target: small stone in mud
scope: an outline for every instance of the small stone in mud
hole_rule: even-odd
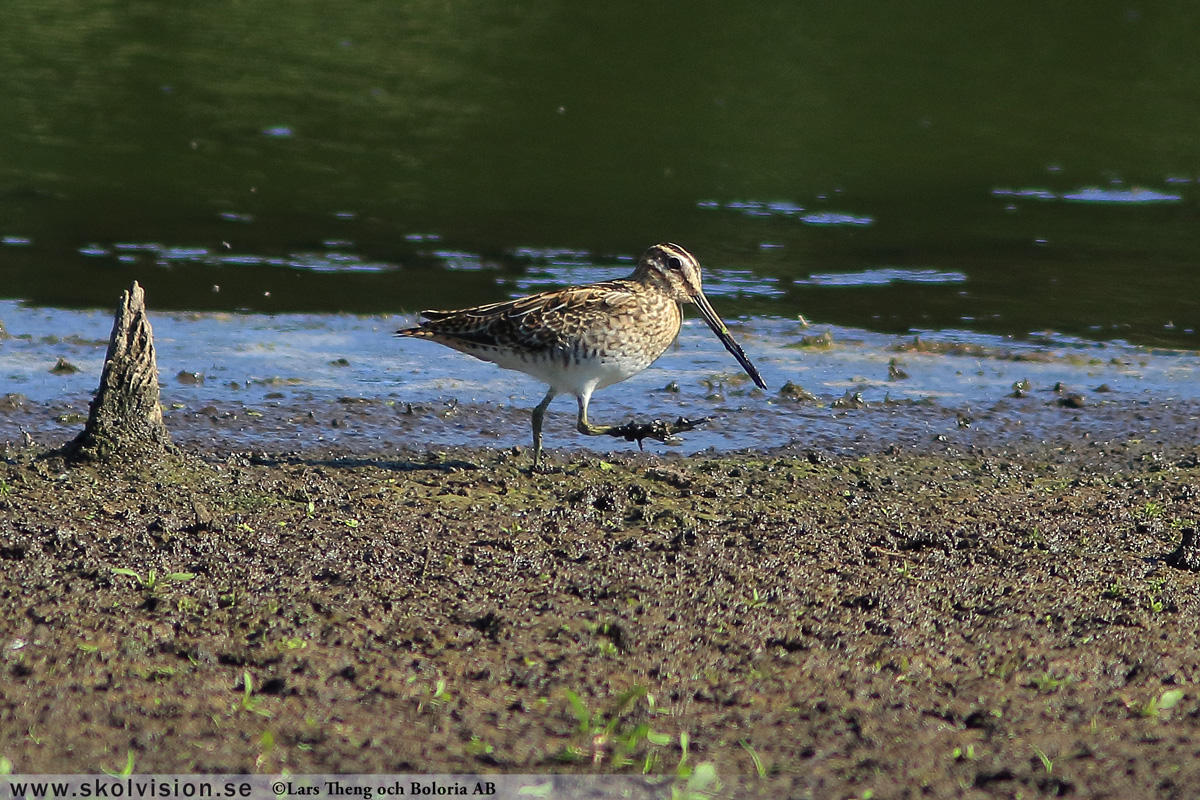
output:
[[[1093,389],[1094,392],[1101,393],[1108,393],[1114,391],[1107,383],[1103,383]]]
[[[1014,382],[1012,385],[1013,391],[1009,396],[1015,398],[1023,398],[1027,396],[1032,389],[1032,385],[1028,378]]]
[[[330,366],[339,367],[350,367],[350,362],[346,358],[342,357],[343,358],[338,358],[328,362]]]
[[[787,381],[780,389],[778,393],[780,397],[802,402],[809,402],[818,400],[817,396],[791,381]]]
[[[60,356],[54,366],[49,370],[52,374],[59,375],[66,375],[78,373],[80,369]]]
[[[213,515],[206,505],[199,500],[193,499],[191,503],[195,519],[192,530],[194,532],[211,529],[213,525],[214,519]]]
[[[1083,408],[1086,404],[1086,399],[1083,395],[1076,393],[1067,393],[1056,402],[1063,407],[1076,409]]]
[[[202,385],[205,380],[204,374],[199,372],[190,372],[185,370],[181,370],[175,376],[178,383],[185,385]]]
[[[901,364],[897,359],[893,358],[889,361],[888,370],[888,380],[894,381],[907,379],[910,377],[909,373],[901,368]]]
[[[1165,561],[1169,565],[1176,568],[1194,572],[1200,571],[1200,550],[1197,546],[1195,528],[1184,528],[1181,532],[1181,540],[1177,549],[1166,557]]]
[[[17,393],[6,393],[0,397],[0,412],[14,411],[23,406],[28,400],[27,396]]]
[[[676,470],[659,467],[651,467],[646,470],[646,476],[650,479],[666,483],[677,489],[687,489],[691,487],[694,481],[689,477],[683,473]]]
[[[842,397],[836,400],[830,405],[837,409],[859,409],[866,408],[868,405],[864,399],[861,392],[854,392],[848,389]]]
[[[802,348],[829,349],[834,345],[834,338],[831,332],[827,331],[820,334],[811,336],[803,336],[795,346]]]
[[[147,526],[148,533],[168,534],[176,532],[180,530],[182,526],[177,517],[169,513],[157,515]]]
[[[680,393],[680,387],[677,381],[670,381],[667,385],[663,387],[662,391],[670,393]]]

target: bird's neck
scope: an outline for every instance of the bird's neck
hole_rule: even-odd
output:
[[[669,297],[675,298],[674,288],[668,279],[657,270],[647,266],[640,265],[628,279],[632,281],[653,289]]]

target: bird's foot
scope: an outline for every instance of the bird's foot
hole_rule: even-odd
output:
[[[709,417],[691,420],[680,416],[675,422],[665,422],[661,420],[655,420],[650,423],[642,423],[632,422],[607,429],[605,434],[638,443],[640,450],[643,446],[643,440],[648,438],[664,442],[671,440],[676,434],[693,430],[709,421]]]

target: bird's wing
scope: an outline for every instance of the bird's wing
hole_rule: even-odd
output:
[[[452,311],[426,311],[421,313],[425,320],[420,326],[399,333],[449,342],[456,340],[480,345],[510,348],[520,351],[538,351],[569,344],[586,326],[593,315],[610,315],[637,303],[637,295],[619,281],[614,281],[545,292],[514,300]]]

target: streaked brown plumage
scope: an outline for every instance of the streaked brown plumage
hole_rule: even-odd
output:
[[[682,321],[681,302],[695,302],[701,315],[758,386],[765,388],[764,382],[702,293],[699,262],[679,245],[665,243],[649,248],[628,278],[549,291],[511,301],[452,311],[424,311],[421,325],[397,331],[397,335],[431,340],[508,369],[524,372],[549,384],[549,392],[533,411],[534,466],[540,463],[542,422],[549,403],[559,393],[578,398],[578,431],[591,436],[614,432],[613,426],[594,426],[587,421],[587,410],[592,392],[640,373],[658,358],[677,337]]]

